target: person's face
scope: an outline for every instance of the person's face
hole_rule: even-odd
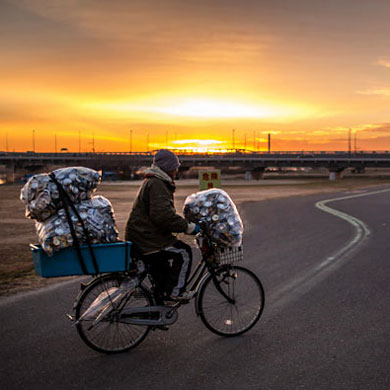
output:
[[[178,168],[168,173],[169,176],[173,179],[175,178],[178,172]]]

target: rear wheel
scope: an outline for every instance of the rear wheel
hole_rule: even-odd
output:
[[[121,275],[107,275],[97,279],[88,286],[81,295],[77,304],[75,313],[76,321],[79,321],[76,326],[79,334],[83,341],[90,347],[100,352],[111,353],[123,352],[133,348],[143,341],[150,329],[150,326],[133,325],[121,321],[120,310],[137,307],[153,306],[153,300],[150,292],[147,288],[143,286],[124,288],[125,284],[129,279]]]
[[[210,273],[203,283],[198,296],[198,308],[201,320],[209,330],[219,335],[226,336],[234,336],[242,334],[252,328],[260,318],[264,308],[264,290],[260,281],[257,276],[246,268],[233,266],[226,266],[216,271],[215,277]]]

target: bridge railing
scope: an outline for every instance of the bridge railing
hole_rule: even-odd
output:
[[[290,158],[298,157],[307,158],[322,158],[328,156],[334,158],[345,156],[348,157],[363,157],[363,156],[379,158],[384,157],[389,158],[390,152],[386,150],[382,151],[354,151],[352,152],[344,151],[257,151],[238,149],[229,149],[223,152],[201,153],[190,152],[177,149],[173,152],[184,158],[203,158],[207,157],[214,158],[243,158],[253,158],[261,156],[285,157]],[[29,151],[27,152],[12,152],[0,151],[0,158],[11,159],[21,158],[26,159],[70,159],[74,158],[89,159],[94,159],[104,157],[119,157],[150,158],[154,155],[155,151],[143,152],[84,152],[80,153],[74,152],[50,153],[42,152],[37,153]]]

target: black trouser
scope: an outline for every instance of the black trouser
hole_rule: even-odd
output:
[[[168,247],[161,251],[148,255],[143,256],[144,262],[149,265],[150,271],[159,293],[164,297],[172,295],[176,296],[185,291],[186,283],[191,270],[192,260],[192,252],[191,247],[183,242],[178,240],[172,246]]]

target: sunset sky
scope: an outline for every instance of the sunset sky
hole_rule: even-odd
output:
[[[0,0],[0,150],[24,151],[33,149],[33,129],[35,136],[35,151],[51,151],[65,147],[70,151],[145,151],[164,147],[175,148],[228,149],[234,147],[267,150],[267,134],[272,133],[272,150],[347,150],[349,129],[352,135],[352,146],[360,150],[390,150],[390,1],[383,0],[143,0]]]

